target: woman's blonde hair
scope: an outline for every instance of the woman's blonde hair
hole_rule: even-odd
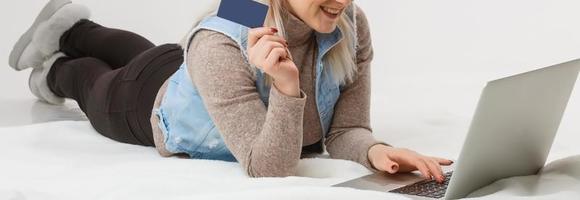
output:
[[[357,70],[357,66],[355,62],[356,56],[356,39],[357,39],[355,27],[356,22],[347,15],[344,11],[339,20],[337,27],[341,32],[344,38],[330,50],[324,59],[324,61],[332,66],[331,72],[335,81],[342,84],[354,80]],[[286,10],[288,6],[286,3],[287,0],[267,0],[270,6],[270,9],[266,20],[265,25],[275,27],[279,30],[279,33],[282,37],[287,38],[285,28],[283,22],[286,16],[282,13],[290,13]],[[353,18],[356,18],[354,11],[356,9],[353,4]],[[271,80],[266,81],[271,83]]]
[[[340,18],[337,27],[342,32],[343,39],[330,50],[323,59],[328,64],[333,67],[331,70],[334,80],[341,84],[354,80],[357,70],[357,66],[355,62],[356,56],[356,44],[357,40],[356,29],[356,14],[354,5],[351,5],[353,10],[352,13],[352,20],[344,11]],[[282,13],[289,13],[287,9],[288,6],[286,0],[258,0],[256,1],[271,5],[265,23],[266,26],[275,27],[279,30],[279,33],[282,37],[287,38],[284,22],[286,16]],[[196,18],[193,29],[205,16],[216,15],[219,4],[218,1],[212,1],[215,2],[211,5],[211,9]],[[186,36],[181,42],[182,46],[186,47],[189,40]],[[273,79],[266,75],[266,83],[271,84]]]

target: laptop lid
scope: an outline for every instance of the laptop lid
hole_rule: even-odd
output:
[[[521,176],[536,174],[544,165],[577,78],[580,67],[580,59],[569,62],[513,76],[489,82],[483,91],[470,127],[445,196],[446,199],[455,199],[462,198],[474,191],[495,181],[506,177]]]

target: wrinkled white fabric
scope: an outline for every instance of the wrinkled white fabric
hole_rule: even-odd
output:
[[[123,144],[108,139],[100,135],[92,129],[89,123],[85,122],[57,122],[18,127],[0,128],[0,159],[0,199],[174,199],[356,199],[360,197],[367,199],[406,199],[401,196],[379,192],[357,190],[348,188],[332,188],[328,186],[371,173],[366,168],[354,162],[319,158],[300,160],[298,177],[253,179],[248,178],[238,164],[218,161],[198,160],[160,157],[154,148]],[[568,158],[551,163],[537,176],[511,178],[500,181],[480,190],[477,194],[490,194],[483,199],[500,199],[526,197],[530,196],[542,199],[565,199],[578,198],[580,189],[580,156]]]

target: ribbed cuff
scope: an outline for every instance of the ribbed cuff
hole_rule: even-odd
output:
[[[295,109],[301,109],[301,113],[302,113],[306,103],[307,95],[303,92],[305,91],[300,90],[300,98],[285,95],[278,90],[273,84],[270,91],[269,106],[271,108],[279,110],[277,111],[288,112],[294,112],[298,111]]]
[[[373,166],[368,157],[368,153],[371,147],[378,144],[383,144],[387,146],[391,146],[384,142],[376,140],[371,134],[370,134],[363,135],[359,135],[364,137],[359,138],[354,148],[358,152],[358,162],[370,170],[374,172],[379,172],[379,170],[373,167]]]

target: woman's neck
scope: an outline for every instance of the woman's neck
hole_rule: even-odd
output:
[[[289,11],[282,11],[284,27],[286,32],[286,38],[288,42],[290,47],[295,46],[299,46],[310,41],[314,35],[314,30],[304,22]]]

